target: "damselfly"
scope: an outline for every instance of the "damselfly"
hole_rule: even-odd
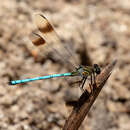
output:
[[[50,44],[55,50],[56,53],[58,53],[57,49],[55,49],[55,47],[54,43],[60,43],[59,45],[64,48],[64,52],[60,53],[59,54],[63,56],[63,59],[61,60],[64,60],[69,63],[73,66],[73,65],[69,60],[68,62],[67,58],[72,56],[71,50],[70,50],[64,46],[63,46],[54,29],[47,19],[42,15],[41,14],[37,14],[35,18],[36,22],[36,24],[38,28],[41,33],[41,35],[37,34],[35,34],[36,37],[32,42],[35,46],[48,45]],[[58,77],[77,76],[81,77],[81,87],[82,89],[89,75],[91,79],[91,84],[93,80],[94,82],[95,80],[95,75],[100,74],[100,67],[96,64],[95,64],[92,66],[81,66],[83,65],[76,66],[74,63],[75,68],[73,67],[73,71],[71,72],[59,74],[55,74],[39,77],[25,79],[17,80],[13,80],[9,82],[10,85],[14,85],[22,83],[30,82],[38,80],[54,78]],[[65,57],[64,54],[66,54],[69,56],[67,57]]]

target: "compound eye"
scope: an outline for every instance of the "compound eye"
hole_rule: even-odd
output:
[[[96,73],[98,74],[102,73],[101,72],[100,68],[98,68]]]
[[[101,71],[99,67],[97,68],[96,69],[96,73],[99,74],[100,74]]]
[[[101,71],[98,65],[96,64],[94,64],[94,67],[96,74],[100,74]]]

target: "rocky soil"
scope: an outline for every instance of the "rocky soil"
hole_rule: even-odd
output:
[[[50,74],[68,72],[68,68],[63,66],[60,62],[55,62],[53,59],[45,57],[43,51],[37,51],[28,38],[36,28],[33,17],[35,13],[41,13],[48,18],[55,28],[63,43],[71,43],[76,53],[77,61],[81,64],[87,65],[91,63],[98,63],[102,68],[109,63],[111,63],[114,59],[118,59],[118,63],[107,83],[99,96],[79,130],[130,130],[130,0],[93,0],[89,1],[85,0],[80,0],[76,1],[72,0],[9,0],[4,0],[0,2],[0,130],[57,130],[61,129],[71,110],[70,108],[66,107],[65,100],[79,97],[81,93],[80,89],[77,87],[74,92],[73,89],[63,78],[37,81],[15,86],[8,85],[8,80],[20,79]]]

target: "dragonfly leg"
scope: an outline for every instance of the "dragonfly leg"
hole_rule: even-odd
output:
[[[84,90],[81,85],[82,83],[83,81],[84,83],[84,79],[83,77],[79,83],[79,88],[80,88],[83,93],[84,91]]]
[[[93,93],[93,86],[92,88],[93,82],[93,73],[90,78],[91,83],[90,81],[89,85],[91,93]]]
[[[91,82],[90,83],[92,86],[93,82],[93,74],[89,77],[91,78],[90,80]]]
[[[85,83],[87,79],[87,77],[84,77],[82,80],[82,86],[81,84],[80,88],[84,93],[85,89],[83,88]]]
[[[92,87],[96,85],[96,79],[94,71],[91,76],[91,83],[89,84],[91,92],[95,91],[94,90],[94,87]]]
[[[93,73],[93,77],[94,85],[96,84],[96,78],[95,73]]]

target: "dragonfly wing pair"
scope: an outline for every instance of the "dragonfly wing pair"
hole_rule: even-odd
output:
[[[55,57],[59,60],[61,60],[61,62],[68,66],[68,63],[70,68],[71,66],[71,70],[74,70],[75,66],[76,68],[78,64],[75,56],[77,55],[72,53],[75,53],[73,52],[72,52],[69,46],[67,46],[63,43],[61,41],[54,29],[52,25],[49,22],[43,15],[39,14],[38,14],[36,15],[35,16],[35,22],[37,26],[39,31],[40,31],[40,34],[38,34],[34,33],[35,37],[32,41],[33,44],[38,47],[43,48],[44,53],[53,52],[55,53],[52,53],[53,57]],[[45,46],[42,46],[43,45]]]

